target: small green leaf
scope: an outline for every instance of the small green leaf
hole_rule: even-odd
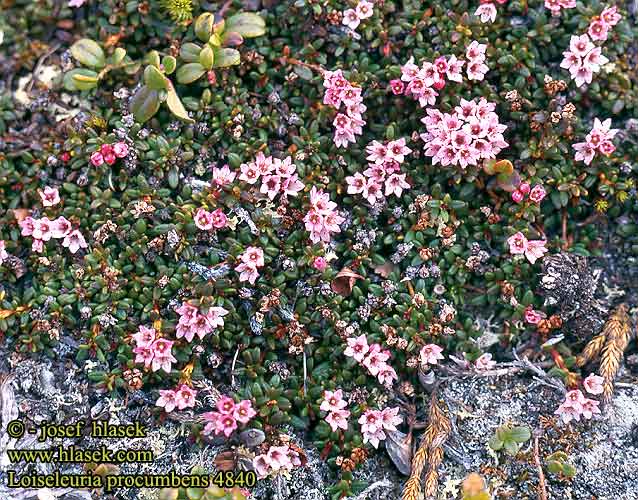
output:
[[[207,42],[212,34],[214,21],[214,16],[210,13],[202,13],[195,21],[194,26],[194,30],[197,37],[203,42]]]
[[[150,65],[145,68],[144,75],[144,81],[146,85],[152,89],[157,90],[164,90],[168,87],[166,78],[156,66]]]
[[[225,29],[228,31],[234,31],[239,33],[245,38],[251,38],[261,36],[265,34],[265,20],[255,13],[244,12],[232,16],[226,20],[226,25]]]
[[[504,448],[507,453],[513,456],[517,454],[520,448],[519,444],[513,441],[506,441],[504,444]]]
[[[529,426],[517,426],[519,427],[514,427],[510,429],[508,433],[508,437],[512,440],[516,442],[521,443],[525,442],[531,438],[531,432]]]
[[[193,82],[199,79],[207,70],[199,63],[195,62],[196,63],[189,63],[180,67],[177,71],[176,75],[178,83],[184,84],[188,84]]]
[[[104,53],[101,47],[94,41],[90,39],[81,39],[76,42],[69,48],[72,55],[77,61],[86,66],[94,68],[102,68],[105,66],[106,62]]]
[[[159,91],[144,85],[136,93],[131,100],[130,106],[130,110],[136,121],[143,123],[147,121],[159,111],[160,104]]]
[[[63,83],[65,88],[70,91],[79,90],[88,90],[97,87],[98,79],[98,74],[91,70],[83,68],[76,68],[64,74]]]
[[[175,57],[171,56],[165,56],[162,60],[162,66],[166,75],[170,75],[171,74],[175,71],[176,67],[176,61]]]
[[[146,58],[147,63],[159,69],[160,65],[160,56],[158,51],[154,50],[150,51],[152,52],[149,52]]]
[[[120,47],[116,48],[112,56],[112,63],[116,65],[122,62],[124,59],[126,55],[126,50]]]
[[[224,48],[222,49],[217,49],[215,52],[215,56],[214,67],[218,68],[221,67],[227,67],[240,64],[240,53],[236,49],[228,48]]]
[[[503,442],[495,435],[490,438],[490,439],[488,443],[489,447],[496,451],[500,450],[503,446]]]

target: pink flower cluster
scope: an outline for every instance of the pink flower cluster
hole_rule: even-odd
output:
[[[304,185],[299,179],[296,169],[296,165],[292,161],[290,155],[283,160],[270,156],[266,157],[261,151],[256,156],[255,161],[240,166],[241,172],[239,179],[250,184],[254,184],[259,180],[261,180],[260,192],[268,196],[269,200],[274,200],[275,197],[280,194],[284,200],[289,196],[297,196],[297,193],[304,189]]]
[[[347,347],[343,354],[353,358],[367,369],[371,375],[376,376],[380,384],[391,386],[394,380],[399,380],[396,371],[386,362],[390,357],[390,351],[382,349],[381,344],[368,344],[365,334],[363,334],[358,337],[351,337],[347,339]]]
[[[0,240],[0,265],[2,265],[4,261],[8,258],[9,255],[6,251],[6,247],[5,242],[4,240]]]
[[[199,229],[208,231],[210,230],[223,228],[227,225],[228,219],[220,207],[212,212],[207,211],[203,208],[199,208],[194,218],[195,224]]]
[[[135,343],[133,350],[136,363],[144,363],[144,368],[149,368],[155,372],[159,370],[163,370],[167,373],[171,373],[171,365],[177,362],[172,352],[174,341],[157,337],[157,333],[154,328],[148,328],[144,326],[140,326],[139,330],[132,336]]]
[[[400,174],[400,165],[404,162],[405,158],[412,150],[406,146],[405,137],[383,144],[373,140],[366,148],[368,154],[369,168],[362,173],[357,172],[352,176],[345,177],[348,184],[347,194],[361,194],[371,204],[393,194],[397,197],[401,197],[402,192],[411,186],[405,180],[407,174]]]
[[[569,50],[563,52],[564,57],[560,65],[560,67],[568,70],[577,87],[579,87],[587,83],[591,83],[593,78],[593,74],[599,72],[601,67],[608,62],[607,58],[601,54],[601,48],[594,45],[587,34],[580,35],[582,36],[571,35]]]
[[[336,212],[337,204],[329,200],[329,194],[317,189],[314,185],[310,192],[310,208],[304,218],[305,227],[310,233],[310,240],[314,243],[324,242],[326,243],[330,242],[332,234],[341,232],[340,225],[346,220]]]
[[[428,365],[435,365],[439,362],[437,361],[445,358],[442,354],[443,348],[435,344],[427,344],[422,347],[420,351],[419,358],[420,364],[424,367]]]
[[[428,105],[434,105],[438,94],[437,90],[441,90],[446,85],[446,79],[460,83],[462,82],[462,68],[465,62],[452,55],[448,57],[441,56],[436,59],[433,64],[427,61],[422,62],[421,67],[417,66],[414,62],[413,56],[401,68],[401,80],[394,80],[390,82],[393,93],[397,95],[401,93],[412,97],[419,102],[421,107]],[[404,87],[403,82],[408,84]]]
[[[564,423],[569,423],[571,420],[580,421],[581,416],[586,419],[590,419],[596,414],[600,414],[599,401],[585,397],[581,391],[577,389],[568,392],[563,403],[559,407],[555,413],[561,418]],[[603,383],[604,379],[591,373],[583,382],[584,390],[590,394],[597,395],[603,393]]]
[[[47,186],[42,190],[38,192],[40,196],[44,207],[50,207],[60,203],[61,199],[60,198],[58,189]]]
[[[180,384],[176,389],[168,390],[159,390],[160,396],[156,402],[156,406],[161,407],[168,413],[172,412],[176,408],[179,410],[183,410],[187,408],[191,408],[195,406],[196,391],[185,384]]]
[[[559,16],[562,9],[570,9],[576,7],[576,0],[545,0],[544,4],[546,8],[550,10],[553,16]]]
[[[369,409],[359,418],[358,423],[361,424],[361,430],[364,443],[370,443],[374,448],[378,448],[380,441],[385,440],[386,436],[385,431],[390,431],[392,432],[397,430],[396,426],[402,423],[403,419],[399,414],[399,407],[391,408],[388,407],[382,410],[375,410]]]
[[[517,189],[513,191],[511,196],[513,201],[517,203],[521,203],[524,200],[525,196],[529,195],[529,199],[534,203],[540,204],[540,202],[544,199],[546,195],[546,191],[542,185],[535,185],[530,191],[530,186],[528,182],[524,182],[519,185]]]
[[[489,68],[485,63],[486,59],[485,53],[488,46],[480,43],[474,39],[466,49],[467,66],[466,69],[467,75],[469,80],[473,80],[482,81]]]
[[[475,368],[479,371],[487,371],[492,369],[496,366],[496,362],[492,358],[492,353],[483,353],[480,357],[476,359],[474,364]]]
[[[605,41],[608,39],[609,31],[623,18],[618,12],[616,5],[615,6],[605,8],[599,16],[593,18],[590,23],[588,29],[588,33],[592,40]]]
[[[329,105],[338,110],[344,105],[345,109],[345,113],[338,112],[333,122],[335,129],[334,142],[337,147],[347,147],[348,144],[356,141],[355,135],[360,135],[366,122],[362,119],[362,115],[365,111],[366,107],[362,102],[363,100],[361,88],[353,86],[343,75],[341,70],[325,71],[323,85],[326,89],[323,100],[324,104]]]
[[[123,142],[119,142],[112,144],[103,144],[98,151],[91,154],[90,159],[91,164],[96,167],[100,166],[106,163],[110,165],[114,164],[118,158],[125,158],[128,154],[128,145]]]
[[[248,281],[251,285],[254,284],[259,275],[258,267],[259,268],[264,266],[264,253],[262,249],[258,247],[254,247],[250,246],[239,256],[240,264],[234,268],[235,270],[240,273],[239,281]]]
[[[524,317],[525,321],[529,324],[537,324],[547,316],[542,311],[538,311],[532,308],[532,306],[528,306],[524,312]]]
[[[350,415],[350,411],[346,409],[347,403],[343,398],[343,394],[341,388],[333,392],[328,390],[324,391],[323,400],[320,406],[320,410],[327,413],[325,420],[330,426],[333,432],[335,432],[340,428],[347,431],[348,426],[348,422],[347,420]]]
[[[504,139],[503,133],[507,127],[499,123],[498,115],[494,111],[496,105],[481,97],[478,102],[474,99],[470,101],[462,99],[452,113],[442,113],[436,109],[430,108],[426,110],[428,116],[421,120],[426,126],[427,133],[420,134],[425,143],[425,155],[432,157],[433,166],[439,163],[443,166],[452,165],[459,165],[463,169],[470,165],[477,165],[481,159],[495,158],[508,144]]]
[[[545,254],[549,250],[546,248],[547,240],[528,240],[520,231],[511,236],[507,240],[511,255],[524,254],[530,263],[533,264]]]
[[[87,248],[88,246],[84,238],[79,230],[73,230],[71,224],[65,217],[61,216],[54,220],[50,220],[46,217],[35,219],[29,216],[19,222],[22,236],[30,236],[33,238],[32,247],[32,251],[42,253],[44,242],[54,239],[63,239],[62,246],[68,248],[73,255],[81,248]]]
[[[253,408],[250,400],[243,400],[237,403],[231,398],[227,396],[223,396],[216,402],[216,407],[217,411],[208,412],[203,414],[203,418],[207,421],[204,431],[205,434],[210,434],[214,432],[217,436],[223,434],[228,438],[238,427],[238,423],[243,424],[247,424],[257,413]]]
[[[348,9],[343,12],[343,17],[342,24],[355,31],[361,21],[370,17],[373,15],[373,4],[365,0],[360,0],[355,8],[356,9]]]
[[[283,445],[279,446],[271,446],[266,453],[255,456],[253,460],[253,466],[259,478],[263,478],[271,474],[275,474],[283,471],[288,472],[294,468],[302,466],[302,462],[301,457],[298,452],[288,445]]]
[[[190,343],[196,335],[202,340],[206,335],[211,333],[217,328],[224,326],[223,316],[227,315],[228,311],[222,307],[213,306],[208,308],[206,312],[202,313],[199,308],[192,305],[187,302],[183,302],[181,306],[175,309],[180,316],[176,330],[176,338],[184,338]]]
[[[585,142],[577,143],[572,146],[576,152],[575,157],[575,161],[584,161],[585,165],[589,165],[595,156],[597,151],[607,156],[611,155],[615,151],[615,147],[612,141],[619,129],[611,129],[611,119],[609,118],[602,122],[597,118],[595,118],[593,127],[589,134],[585,137]]]

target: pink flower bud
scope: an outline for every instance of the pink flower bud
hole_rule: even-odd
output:
[[[126,143],[122,142],[118,142],[113,145],[113,151],[116,157],[119,158],[123,158],[127,156],[128,154],[128,146]]]
[[[90,160],[92,165],[96,167],[100,166],[104,163],[104,159],[103,155],[99,152],[96,151],[91,155]]]
[[[115,155],[111,152],[109,153],[104,155],[104,159],[107,164],[110,165],[114,164],[115,163],[117,159]]]
[[[519,185],[518,189],[522,194],[527,195],[530,191],[530,184],[526,182],[524,182]]]
[[[524,194],[518,189],[514,191],[511,196],[513,201],[517,203],[519,203],[523,200],[524,196]]]
[[[324,257],[316,257],[313,262],[313,267],[317,270],[321,272],[325,271],[327,267],[327,262]]]
[[[109,144],[103,144],[100,148],[100,153],[105,157],[109,154],[113,154],[113,146]]]
[[[443,76],[439,75],[439,80],[436,81],[433,86],[437,90],[441,90],[446,84],[445,80]]]
[[[394,95],[402,95],[404,92],[405,86],[404,82],[399,79],[395,79],[390,81],[390,87]]]

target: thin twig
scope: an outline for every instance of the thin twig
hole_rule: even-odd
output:
[[[533,448],[534,460],[538,470],[539,479],[538,492],[538,500],[547,500],[547,491],[546,487],[545,476],[542,467],[539,454],[539,437],[535,435]]]
[[[239,352],[239,348],[238,346],[234,355],[232,364],[231,369],[231,387],[235,387],[235,377],[234,373],[235,367]]]

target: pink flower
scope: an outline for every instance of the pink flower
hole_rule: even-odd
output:
[[[568,423],[572,420],[579,421],[582,413],[582,407],[576,407],[564,404],[563,402],[556,411],[555,414],[561,418],[564,423]]]
[[[402,95],[404,92],[405,88],[405,84],[399,79],[394,79],[390,81],[390,88],[393,94],[396,95]]]
[[[480,42],[473,40],[470,44],[466,49],[466,56],[469,62],[483,62],[485,59],[485,54],[487,45],[478,43]]]
[[[97,167],[103,165],[104,161],[104,158],[102,154],[98,151],[95,152],[90,155],[90,161],[93,166]]]
[[[41,219],[34,220],[33,231],[32,235],[34,239],[45,241],[49,241],[52,236],[51,228],[52,222],[46,217],[39,218]]]
[[[290,457],[290,449],[286,446],[271,446],[268,451],[267,455],[270,465],[274,470],[287,469],[293,468]]]
[[[595,47],[591,41],[588,35],[585,34],[580,36],[575,35],[571,35],[569,48],[572,53],[579,57],[583,57]]]
[[[406,138],[401,138],[396,140],[389,142],[386,147],[386,155],[384,161],[394,160],[400,164],[404,162],[406,156],[412,152],[410,148],[406,146]]]
[[[0,240],[0,265],[2,265],[4,261],[8,258],[8,254],[6,251],[6,247],[5,242],[4,240]]]
[[[575,408],[581,408],[582,404],[585,402],[585,398],[581,391],[576,389],[574,390],[568,391],[565,398],[564,405],[571,406]]]
[[[379,372],[386,369],[386,362],[389,358],[390,354],[388,350],[382,351],[380,344],[372,344],[369,350],[367,355],[364,359],[362,363],[368,370],[373,376],[377,376]]]
[[[363,438],[363,443],[370,443],[375,449],[378,448],[380,441],[385,440],[386,436],[382,429],[378,429],[374,432],[362,432]]]
[[[222,210],[218,208],[210,214],[211,223],[215,228],[219,229],[225,227],[227,223],[227,217]]]
[[[28,216],[18,223],[21,230],[21,236],[31,236],[35,228],[35,221],[32,217]]]
[[[396,426],[400,425],[404,419],[399,415],[400,408],[396,407],[392,408],[388,407],[381,411],[380,416],[381,424],[384,429],[390,431],[395,431],[397,430]]]
[[[259,272],[253,265],[242,262],[234,269],[240,274],[239,279],[241,282],[248,281],[251,285],[255,284],[256,280],[259,276]]]
[[[260,192],[267,195],[270,200],[273,200],[277,194],[279,194],[281,187],[281,178],[276,175],[267,175],[263,177]]]
[[[60,198],[58,189],[47,186],[44,190],[39,192],[44,207],[48,207],[56,205],[60,202]]]
[[[215,420],[215,434],[224,434],[228,438],[237,428],[237,422],[233,416],[228,414],[222,414]]]
[[[32,251],[35,252],[42,253],[43,251],[43,241],[38,239],[33,239],[32,244]]]
[[[511,195],[512,200],[516,203],[518,203],[522,202],[524,198],[524,194],[518,189],[514,191],[513,191]]]
[[[108,155],[112,155],[114,152],[113,146],[110,144],[105,144],[102,144],[99,151],[104,156]]]
[[[410,188],[410,184],[405,181],[406,174],[396,174],[396,173],[389,176],[385,183],[385,196],[392,194],[400,198],[404,189]]]
[[[153,352],[153,358],[151,368],[153,372],[160,370],[160,369],[167,373],[170,373],[172,363],[176,363],[177,361],[171,353],[174,342],[164,338],[160,338],[153,342],[150,347]]]
[[[348,347],[344,350],[344,355],[354,358],[357,362],[361,363],[366,355],[369,351],[369,346],[365,334],[363,334],[358,337],[351,337],[347,339]]]
[[[64,238],[71,233],[72,229],[71,223],[63,216],[60,216],[52,222],[51,227],[51,231],[52,237],[57,239]]]
[[[203,208],[199,208],[195,215],[194,220],[196,227],[202,230],[209,230],[213,228],[213,219],[211,213]]]
[[[606,140],[602,142],[601,143],[598,149],[601,153],[607,156],[611,155],[615,150],[616,149],[614,144],[610,140]]]
[[[236,409],[236,405],[233,399],[227,396],[223,396],[217,401],[216,406],[219,412],[224,415],[233,415]]]
[[[435,344],[425,344],[421,349],[419,354],[420,360],[421,365],[434,365],[438,364],[438,360],[444,359],[444,356],[442,354],[443,348]]]
[[[527,323],[532,324],[537,324],[543,319],[545,315],[539,311],[534,310],[530,305],[525,310],[524,314],[524,318]]]
[[[586,142],[573,144],[572,146],[576,152],[575,157],[574,156],[575,161],[583,161],[587,166],[591,163],[595,155],[595,150]]]
[[[325,258],[320,256],[314,258],[312,265],[315,269],[321,272],[325,271],[327,267],[327,262]]]
[[[509,246],[510,253],[514,255],[519,254],[523,254],[526,252],[528,245],[528,241],[526,237],[520,232],[518,232],[508,238],[507,242]]]
[[[359,19],[367,19],[373,15],[373,4],[365,0],[360,0],[355,10]]]
[[[264,254],[263,249],[257,247],[249,246],[240,257],[240,260],[245,263],[253,265],[255,267],[260,267],[264,266]]]
[[[197,392],[186,385],[182,384],[176,389],[175,394],[175,402],[178,409],[181,410],[191,407],[195,407],[195,399]]]
[[[586,399],[582,405],[582,416],[586,419],[592,419],[593,415],[602,413],[599,407],[600,402],[592,399]]]
[[[139,345],[133,349],[133,353],[137,355],[136,356],[134,362],[137,363],[143,363],[146,368],[150,368],[154,355],[153,351],[151,347],[147,345]]]
[[[546,247],[547,241],[543,240],[529,240],[525,251],[525,255],[529,262],[533,264],[539,259],[541,259],[548,250]]]
[[[255,163],[251,163],[247,164],[242,164],[240,167],[241,175],[240,173],[239,179],[250,184],[255,184],[261,175]]]
[[[216,185],[220,186],[224,186],[232,183],[235,179],[237,174],[231,171],[228,165],[225,165],[221,168],[213,167],[213,180]]]
[[[132,337],[138,347],[148,347],[155,341],[156,337],[156,333],[155,329],[143,326],[139,326],[139,331],[132,335]]]
[[[326,423],[330,425],[332,432],[335,432],[339,429],[348,430],[348,420],[347,420],[350,415],[350,411],[346,410],[338,410],[328,413],[325,418]]]
[[[113,145],[113,151],[114,155],[118,158],[124,158],[128,155],[129,149],[127,144],[123,142],[118,142],[114,144]]]
[[[257,413],[253,408],[250,400],[243,400],[238,404],[236,405],[233,414],[234,418],[239,422],[243,424],[247,424]]]
[[[343,12],[342,24],[353,30],[356,30],[360,23],[360,19],[357,13],[354,9],[348,9]]]
[[[259,478],[265,478],[268,474],[270,470],[270,464],[267,455],[263,454],[255,456],[252,462],[253,467],[256,473]]]
[[[449,80],[459,83],[462,83],[462,68],[466,61],[459,60],[453,55],[448,58],[446,75]]]
[[[603,10],[600,16],[602,20],[610,26],[614,26],[623,18],[617,11],[617,6],[611,6],[613,7],[608,7]]]
[[[530,193],[529,198],[532,202],[537,203],[541,203],[543,199],[544,199],[546,195],[546,191],[542,185],[538,184],[533,187]]]
[[[323,396],[323,400],[320,406],[320,411],[330,412],[339,411],[346,408],[347,402],[343,400],[343,394],[341,389],[337,389],[339,390],[333,391],[325,390]]]
[[[175,391],[171,390],[159,390],[160,398],[156,402],[156,406],[163,407],[166,412],[169,413],[173,411],[177,405],[176,396]]]
[[[482,3],[477,9],[474,13],[475,16],[479,16],[482,23],[493,22],[495,21],[497,11],[495,6],[491,3]]]
[[[87,0],[69,0],[68,3],[69,7],[76,8],[78,8],[82,6],[86,1]]]
[[[608,37],[608,31],[610,26],[601,19],[596,19],[591,22],[588,28],[588,33],[592,40],[605,41]]]
[[[378,410],[367,409],[364,413],[358,420],[358,423],[361,424],[361,429],[363,433],[374,433],[378,430],[383,428],[384,418],[383,420],[382,413]]]
[[[480,357],[476,359],[475,364],[476,369],[480,371],[493,369],[496,364],[496,362],[492,360],[492,353],[483,353]]]
[[[87,248],[88,245],[79,230],[76,229],[71,232],[65,236],[61,246],[68,247],[70,252],[74,254],[81,248]]]
[[[377,374],[377,379],[380,384],[387,386],[391,386],[394,381],[398,380],[398,376],[396,372],[393,367],[386,363],[380,367],[380,368]]]
[[[530,184],[526,182],[522,182],[518,187],[518,189],[522,194],[526,195],[530,193]]]
[[[594,374],[590,374],[583,382],[583,386],[588,393],[595,395],[601,394],[604,391],[603,386],[604,378],[600,376]]]

